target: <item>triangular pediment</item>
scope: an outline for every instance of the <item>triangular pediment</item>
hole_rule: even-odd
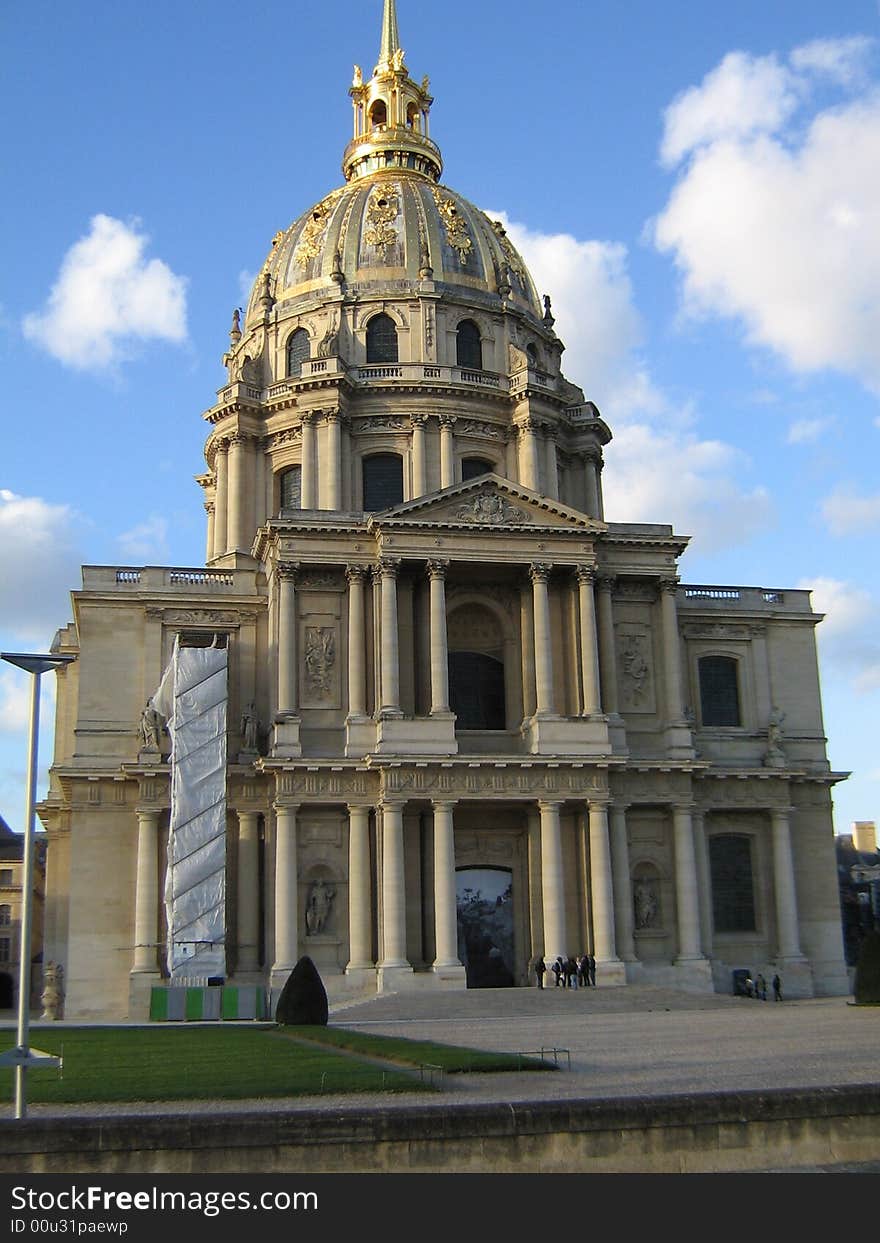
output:
[[[530,530],[545,529],[601,532],[607,529],[606,525],[569,506],[494,474],[486,474],[406,502],[371,516],[370,525],[378,528],[435,525],[460,529],[496,529],[509,531],[519,528]]]

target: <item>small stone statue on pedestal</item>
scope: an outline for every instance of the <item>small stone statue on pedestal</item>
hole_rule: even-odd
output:
[[[767,733],[768,739],[768,746],[764,756],[764,765],[768,767],[786,767],[786,756],[781,744],[783,736],[782,726],[786,714],[774,706],[771,711],[768,721]]]
[[[254,703],[250,702],[246,707],[242,715],[240,726],[240,732],[242,744],[242,750],[240,754],[240,759],[246,761],[251,760],[259,754],[259,722]]]
[[[59,965],[49,962],[44,968],[44,981],[41,996],[42,1013],[40,1018],[45,1021],[56,1021],[63,1017],[63,968]]]
[[[148,701],[143,711],[140,724],[140,734],[142,742],[141,752],[161,759],[163,737],[166,727],[165,719],[153,705],[152,701]]]

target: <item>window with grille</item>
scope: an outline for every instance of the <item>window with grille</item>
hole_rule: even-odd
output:
[[[739,726],[741,722],[738,682],[737,660],[723,656],[706,656],[699,660],[699,679],[702,726]]]
[[[0,937],[0,962],[6,963],[10,961],[11,953],[11,939],[8,937]]]
[[[290,509],[301,509],[301,466],[297,465],[282,472],[280,476],[280,506],[281,510]]]
[[[0,926],[7,927],[11,925],[11,908],[9,904],[0,905]]]
[[[457,363],[460,367],[478,370],[482,369],[482,347],[480,331],[476,323],[471,320],[464,320],[458,325],[457,334]]]
[[[484,459],[476,458],[464,458],[461,465],[463,481],[478,477],[492,472],[494,469],[494,464]]]
[[[300,376],[302,372],[302,364],[310,359],[310,340],[308,332],[304,329],[300,328],[293,332],[288,341],[287,350],[287,376]]]
[[[362,466],[363,490],[363,509],[367,512],[375,512],[393,507],[403,501],[403,462],[401,456],[394,454],[377,454],[364,459]]]
[[[714,835],[709,838],[709,852],[714,930],[718,933],[756,931],[751,838],[743,834]]]
[[[13,882],[13,869],[4,868],[0,870],[0,885],[11,885]]]
[[[367,363],[396,363],[398,359],[398,343],[396,326],[391,317],[385,314],[379,314],[371,319],[367,327],[366,340]]]

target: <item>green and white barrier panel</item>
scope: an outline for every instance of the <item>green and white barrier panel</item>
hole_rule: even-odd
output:
[[[173,987],[155,987],[151,988],[150,1021],[177,1021],[266,1020],[269,1016],[265,989],[258,986],[199,986]]]

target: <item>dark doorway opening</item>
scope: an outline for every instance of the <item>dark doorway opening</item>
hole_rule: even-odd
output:
[[[14,1008],[14,985],[12,977],[5,971],[0,974],[0,1011]]]
[[[494,988],[515,986],[515,965],[512,890],[512,870],[502,868],[464,868],[457,871],[458,954],[460,960],[465,967],[467,988]]]

